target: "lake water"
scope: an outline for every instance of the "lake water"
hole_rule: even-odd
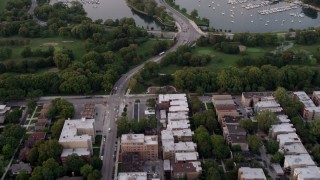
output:
[[[104,20],[109,19],[120,19],[124,17],[132,17],[135,21],[137,26],[146,28],[148,27],[149,29],[153,28],[157,30],[161,29],[161,25],[155,21],[150,17],[148,17],[135,13],[129,8],[124,0],[80,0],[78,1],[83,2],[83,6],[88,16],[89,17],[94,20],[100,19]],[[58,0],[51,0],[50,3],[54,3],[58,2]],[[95,3],[99,1],[99,4]]]
[[[299,6],[296,8],[280,12],[272,13],[265,15],[259,14],[259,11],[290,6],[291,4],[284,2],[275,3],[264,6],[251,9],[247,9],[243,6],[250,4],[259,4],[266,1],[260,0],[233,0],[234,4],[227,2],[231,0],[175,0],[175,3],[181,7],[179,8],[186,8],[188,13],[195,9],[197,10],[200,17],[204,17],[210,20],[210,26],[216,29],[229,30],[232,32],[269,32],[286,31],[291,28],[296,29],[303,29],[320,25],[319,17],[319,13],[313,10],[303,8]]]

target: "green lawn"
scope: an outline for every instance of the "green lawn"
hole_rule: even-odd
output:
[[[102,135],[96,135],[95,139],[95,143],[94,146],[96,147],[100,147],[102,138]]]
[[[170,65],[164,68],[162,68],[160,69],[160,73],[165,74],[173,74],[174,73],[178,70],[182,68],[182,67],[175,65]]]
[[[317,51],[317,48],[320,48],[320,44],[310,45],[302,45],[294,44],[292,48],[290,49],[295,50],[300,50],[302,49],[307,51],[313,54],[314,53]]]
[[[57,49],[61,49],[59,48],[65,47],[72,50],[75,56],[75,60],[80,60],[84,53],[85,53],[84,43],[85,42],[80,40],[72,38],[52,37],[54,38],[28,38],[16,37],[13,37],[9,38],[2,38],[5,39],[28,39],[30,40],[30,44],[26,46],[30,46],[32,50],[34,50],[38,48],[45,48],[49,45],[52,44]],[[25,46],[7,46],[8,47],[12,49],[12,55],[11,59],[18,60],[23,58],[20,54],[23,49]]]
[[[100,149],[101,148],[93,148],[93,156],[95,156],[99,157]]]

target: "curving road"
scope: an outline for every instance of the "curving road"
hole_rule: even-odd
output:
[[[104,180],[111,180],[115,164],[114,160],[115,150],[115,143],[117,139],[116,120],[120,114],[125,104],[126,97],[125,95],[129,79],[141,69],[143,68],[144,64],[141,64],[123,75],[114,85],[113,92],[110,96],[106,97],[107,104],[104,122],[103,133],[105,135],[106,139],[102,146],[102,159],[103,157],[102,178]],[[178,46],[185,44],[190,43],[197,39],[202,35],[205,34],[195,26],[192,21],[191,21],[178,12],[162,1],[159,3],[167,8],[167,12],[172,13],[172,15],[175,20],[179,30],[176,37],[177,40],[175,45],[166,52],[171,52],[176,50]],[[162,56],[155,56],[147,61],[159,62]],[[111,129],[109,132],[109,128]]]

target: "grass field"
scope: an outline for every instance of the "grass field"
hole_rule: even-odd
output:
[[[240,56],[238,53],[237,55],[227,54],[217,51],[210,47],[198,47],[192,51],[193,54],[200,55],[208,55],[212,57],[211,61],[206,67],[213,71],[218,71],[225,68],[229,67],[236,66],[236,60],[240,58]],[[265,53],[273,50],[275,48],[247,48],[246,51],[248,55],[255,56],[261,56]],[[168,74],[172,74],[176,71],[183,68],[183,67],[175,65],[168,65],[170,66],[160,69],[160,73]]]
[[[317,50],[317,48],[320,48],[320,44],[310,45],[302,45],[294,44],[292,48],[290,49],[295,50],[300,50],[302,49],[307,51],[311,53],[315,53]]]
[[[77,60],[81,59],[81,58],[85,52],[84,43],[85,42],[77,39],[71,38],[54,37],[52,38],[25,38],[17,37],[13,37],[11,38],[2,38],[5,39],[28,39],[30,40],[30,44],[26,46],[29,46],[30,46],[32,50],[34,50],[38,48],[45,48],[49,45],[52,44],[57,49],[61,49],[59,48],[65,47],[72,50],[75,56],[76,61]],[[20,54],[23,49],[25,46],[6,46],[12,49],[12,55],[11,59],[18,60],[23,58]]]

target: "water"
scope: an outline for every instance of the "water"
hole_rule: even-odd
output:
[[[98,2],[101,4],[91,4],[92,0],[83,0],[83,2],[87,2],[90,1],[90,4],[86,3],[82,4],[88,16],[89,17],[93,20],[102,19],[102,20],[111,19],[120,19],[126,17],[130,17],[134,19],[136,23],[137,26],[151,29],[152,28],[156,30],[160,30],[161,28],[161,24],[153,20],[153,18],[141,15],[134,12],[127,5],[125,1],[126,0],[94,0],[94,2]],[[51,3],[55,3],[59,1],[57,0],[51,0]]]
[[[210,20],[210,27],[224,31],[239,32],[273,32],[286,31],[291,28],[296,29],[303,29],[320,25],[319,17],[319,13],[309,9],[304,9],[299,6],[298,8],[266,15],[261,15],[257,12],[259,11],[279,7],[290,5],[289,3],[283,2],[276,3],[269,5],[261,7],[248,10],[241,6],[250,3],[254,4],[263,2],[263,0],[249,0],[245,3],[241,3],[237,0],[238,4],[229,4],[227,0],[175,0],[175,3],[181,7],[179,8],[186,8],[188,13],[195,9],[197,10],[200,17],[204,17]],[[297,16],[292,15],[296,14]]]

